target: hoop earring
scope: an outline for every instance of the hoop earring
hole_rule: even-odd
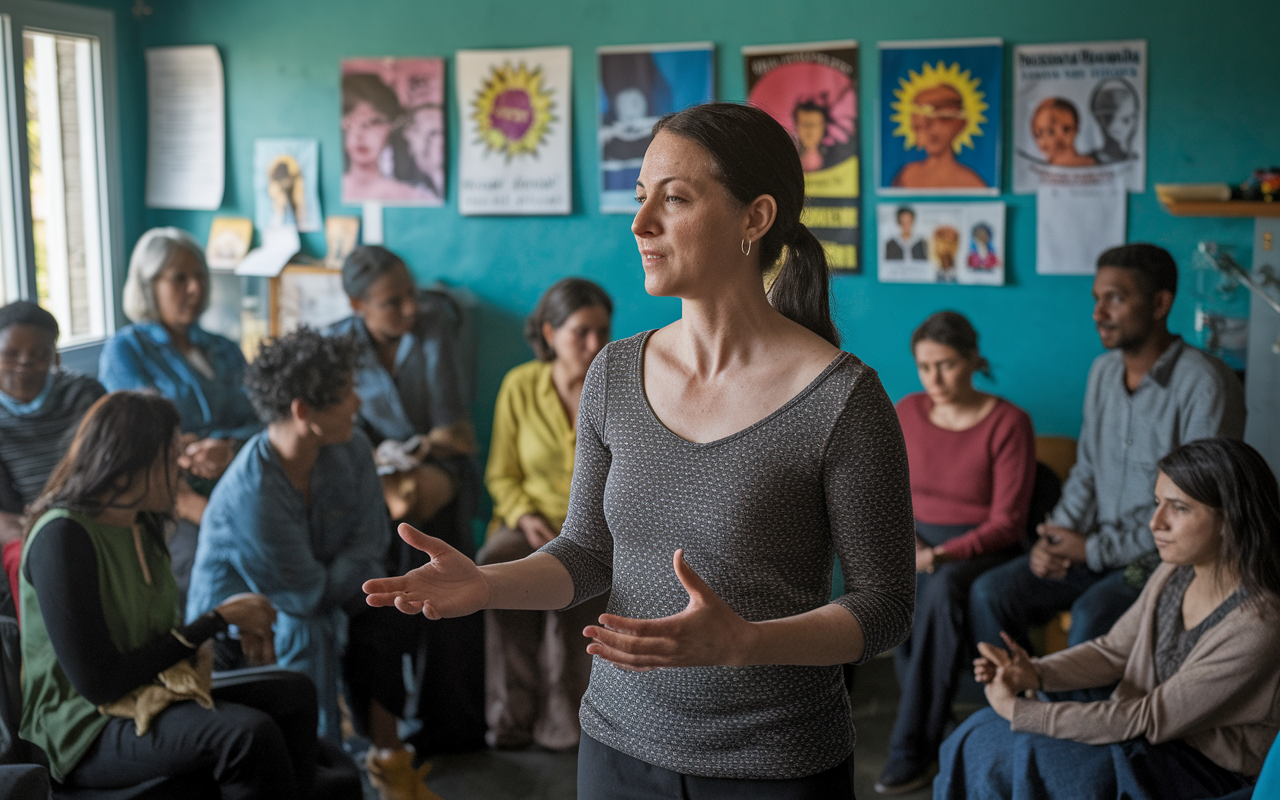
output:
[[[749,239],[744,239],[740,244],[740,249],[744,255],[750,255],[753,242]]]

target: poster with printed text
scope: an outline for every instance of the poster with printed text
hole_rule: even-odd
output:
[[[374,201],[385,206],[439,206],[444,204],[446,172],[444,58],[356,58],[341,62],[341,127],[343,146],[342,202],[348,206]]]
[[[999,38],[879,43],[880,65],[880,93],[878,111],[878,193],[886,195],[999,195],[1003,106],[1003,43]]]
[[[457,99],[463,115],[460,150],[459,207],[463,215],[562,215],[571,213],[572,197],[570,155],[571,101],[571,50],[567,47],[456,52]]]
[[[1048,167],[1071,168],[1110,166],[1119,173],[1128,192],[1145,192],[1147,77],[1147,44],[1145,40],[1020,46],[1014,49],[1014,192],[1035,193]]]
[[[598,137],[601,189],[600,209],[604,213],[636,213],[635,188],[645,152],[652,137],[652,127],[662,115],[711,101],[714,97],[714,45],[710,43],[607,47],[598,48]]]
[[[795,143],[805,178],[806,201],[801,220],[824,246],[829,266],[835,271],[860,272],[860,167],[858,101],[858,49],[856,41],[834,42],[743,48],[749,103],[767,112],[787,130]]]
[[[290,227],[305,232],[322,230],[322,216],[318,185],[318,140],[297,138],[263,138],[255,140],[254,163],[255,225],[261,233],[271,229]]]
[[[878,272],[880,282],[915,283],[942,283],[997,286],[1005,283],[1005,204],[1001,202],[944,203],[938,202],[880,202],[877,207]]]

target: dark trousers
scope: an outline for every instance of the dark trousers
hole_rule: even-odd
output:
[[[1023,647],[1030,648],[1028,632],[1032,626],[1044,624],[1061,611],[1071,610],[1072,616],[1069,644],[1073,646],[1105,634],[1141,593],[1124,583],[1124,569],[1096,573],[1082,565],[1073,566],[1064,578],[1057,580],[1040,578],[1031,571],[1027,555],[990,571],[973,583],[970,596],[971,623],[976,640],[1005,647],[999,634],[1002,629]]]
[[[579,744],[577,792],[579,800],[854,800],[852,779],[853,756],[831,769],[805,778],[773,780],[722,779],[686,775],[652,765],[607,746],[583,733]]]
[[[400,719],[406,716],[406,690],[403,665],[404,656],[415,657],[427,619],[421,615],[406,615],[392,607],[366,607],[349,619],[347,647],[343,655],[343,672],[354,726],[360,734],[367,737],[370,704],[373,700]]]
[[[922,766],[933,760],[941,743],[958,684],[971,659],[968,613],[970,586],[984,573],[1016,557],[1019,551],[1016,547],[994,553],[982,554],[967,560],[943,563],[932,573],[918,573],[913,627],[909,638],[894,651],[895,665],[901,692],[897,715],[890,740],[891,759],[903,759]]]
[[[248,670],[219,677],[212,687],[216,708],[208,711],[192,701],[177,702],[160,713],[152,722],[147,734],[138,737],[132,719],[113,718],[63,783],[68,787],[106,789],[136,786],[160,777],[207,773],[218,784],[223,800],[259,798],[323,798],[359,800],[362,791],[358,770],[344,757],[318,778],[319,746],[316,735],[317,713],[315,688],[308,677],[296,672],[272,669]]]

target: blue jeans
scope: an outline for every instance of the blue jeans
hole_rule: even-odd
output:
[[[1249,779],[1219,766],[1180,740],[1153,745],[1145,737],[1108,745],[1093,745],[1031,733],[1012,731],[1010,723],[988,708],[971,715],[942,745],[938,775],[933,786],[933,800],[1077,800],[1081,798],[1130,798],[1134,800],[1194,800],[1219,797],[1248,787]]]
[[[1056,580],[1037,577],[1030,569],[1028,556],[1023,556],[985,573],[973,583],[970,593],[970,624],[976,641],[1005,647],[999,632],[1005,631],[1024,648],[1030,648],[1028,633],[1030,627],[1045,624],[1061,611],[1071,610],[1072,620],[1068,642],[1073,646],[1105,634],[1141,593],[1124,582],[1124,569],[1096,573],[1082,565],[1074,565],[1062,579]]]

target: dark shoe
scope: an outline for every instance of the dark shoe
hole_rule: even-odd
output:
[[[891,795],[903,794],[919,790],[928,786],[933,778],[933,771],[929,765],[923,765],[904,759],[891,759],[882,772],[874,787],[875,791],[880,794]]]

